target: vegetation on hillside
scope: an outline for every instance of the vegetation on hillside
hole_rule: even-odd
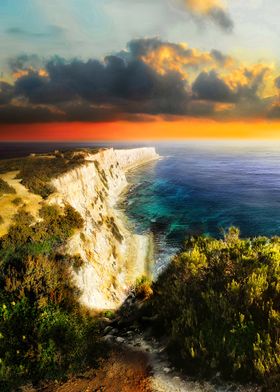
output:
[[[64,153],[57,153],[54,155],[46,155],[42,156],[38,155],[21,158],[5,160],[0,160],[0,173],[5,173],[9,171],[19,171],[17,178],[21,179],[21,183],[24,185],[33,193],[41,195],[43,198],[47,198],[50,194],[54,192],[54,189],[50,182],[54,178],[84,163],[85,161],[83,152],[77,153],[69,151]],[[0,196],[1,194],[1,179],[0,181]]]
[[[15,206],[19,206],[23,204],[23,201],[21,197],[17,197],[11,201]]]
[[[279,390],[280,380],[280,238],[270,238],[261,237],[250,239],[240,239],[238,230],[232,227],[225,235],[223,241],[207,237],[190,238],[186,241],[182,250],[172,261],[153,287],[155,293],[152,302],[152,310],[159,315],[158,323],[161,332],[170,337],[170,348],[173,355],[189,371],[213,372],[221,371],[225,377],[257,381],[269,385],[271,390]]]
[[[158,331],[168,337],[170,353],[175,361],[187,370],[206,375],[221,372],[224,377],[247,381],[259,381],[271,391],[279,391],[280,381],[280,237],[266,238],[240,239],[238,230],[232,227],[221,240],[208,237],[191,237],[185,241],[184,246],[154,284],[143,278],[138,280],[134,288],[136,299],[146,302],[145,311],[150,311]],[[32,216],[25,210],[22,199],[14,197],[13,203],[19,208],[7,233],[0,240],[0,391],[8,391],[28,382],[36,383],[44,379],[58,379],[95,365],[100,354],[99,329],[96,320],[77,303],[78,292],[72,281],[69,266],[79,270],[83,263],[79,255],[73,257],[63,254],[63,245],[83,224],[82,216],[69,205],[64,207],[44,205],[39,212],[40,220],[35,222]],[[13,170],[19,171],[18,176],[29,190],[46,198],[54,191],[50,180],[85,162],[83,154],[57,154],[49,156],[38,156],[0,162],[0,173]],[[123,239],[112,217],[107,217],[104,222],[120,243]],[[0,194],[16,192],[5,181],[0,180]],[[101,199],[106,196],[106,183],[104,174],[96,163],[104,187]],[[0,225],[4,221],[0,215]]]
[[[77,258],[61,254],[60,248],[75,231],[83,226],[83,221],[81,217],[71,206],[67,206],[63,209],[56,206],[44,205],[40,211],[41,221],[34,222],[32,216],[22,208],[16,214],[7,234],[0,239],[0,390],[4,392],[28,382],[35,383],[43,379],[66,377],[69,372],[80,371],[88,365],[94,365],[99,354],[98,329],[96,322],[90,315],[84,313],[77,301],[77,290],[72,282],[69,266],[77,264]]]
[[[7,183],[7,182],[0,178],[0,196],[1,196],[5,194],[15,194],[16,192],[14,188]]]

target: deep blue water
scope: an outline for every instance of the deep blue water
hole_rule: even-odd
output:
[[[280,235],[280,142],[238,142],[234,141],[222,142],[191,142],[183,143],[154,144],[163,159],[144,166],[129,174],[129,179],[132,185],[129,192],[129,196],[121,206],[125,210],[139,233],[153,232],[156,246],[156,256],[159,268],[166,262],[171,254],[178,250],[184,238],[191,234],[205,234],[220,237],[223,231],[232,225],[239,227],[243,236],[268,235],[266,236]],[[75,147],[94,147],[95,143],[26,143],[22,144],[2,143],[0,147],[0,157],[4,158],[27,155],[31,152],[45,152],[57,149],[69,149]],[[118,144],[114,147],[135,147],[135,144]]]
[[[156,148],[164,158],[159,161],[145,166],[130,175],[130,180],[133,184],[125,204],[126,212],[135,224],[138,232],[153,231],[155,240],[158,269],[178,249],[186,236],[193,234],[205,234],[221,238],[225,229],[232,225],[239,227],[243,236],[268,235],[266,236],[280,235],[280,142],[231,142],[192,142],[177,144],[161,145]]]

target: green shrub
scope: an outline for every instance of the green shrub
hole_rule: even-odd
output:
[[[17,206],[18,206],[22,204],[23,202],[22,198],[18,197],[14,199],[13,198],[12,203]]]
[[[103,312],[103,316],[110,319],[114,319],[116,317],[116,313],[114,311],[110,310],[106,310]]]
[[[75,270],[78,270],[84,266],[84,261],[80,255],[81,254],[77,254],[71,257],[71,264]]]
[[[151,280],[146,277],[147,276],[142,276],[136,280],[135,286],[134,288],[136,297],[141,300],[146,300],[150,298],[152,296],[153,292],[152,288],[152,284]]]
[[[8,391],[28,382],[36,383],[43,379],[64,378],[70,372],[82,371],[87,366],[96,365],[97,360],[101,353],[101,346],[98,339],[99,334],[97,321],[89,315],[84,315],[77,300],[79,292],[73,283],[69,266],[74,264],[73,257],[59,254],[59,247],[78,229],[82,227],[83,221],[79,213],[70,206],[63,208],[56,206],[43,206],[40,212],[41,221],[35,222],[30,214],[21,208],[15,216],[7,234],[2,237],[0,243],[0,391]]]
[[[14,188],[7,183],[7,182],[0,178],[0,196],[1,196],[5,194],[15,194],[16,192]]]
[[[225,377],[233,377],[244,380],[252,380],[267,383],[279,375],[280,355],[280,238],[270,238],[260,237],[252,239],[239,239],[239,231],[232,227],[225,235],[224,240],[202,237],[188,239],[183,248],[154,285],[155,294],[152,302],[153,312],[158,313],[161,330],[170,337],[170,347],[182,366],[182,362],[189,370],[214,371],[220,370]],[[280,384],[278,376],[278,389]]]

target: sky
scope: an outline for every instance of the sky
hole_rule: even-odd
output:
[[[280,26],[279,22],[280,4],[277,0],[48,0],[0,0],[0,140],[28,140],[68,139],[93,140],[164,138],[233,138],[280,138]]]

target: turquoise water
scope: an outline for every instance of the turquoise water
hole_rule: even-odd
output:
[[[156,270],[160,270],[180,247],[184,237],[193,234],[205,234],[220,237],[223,231],[232,225],[239,227],[243,236],[268,235],[266,236],[280,235],[280,142],[238,142],[234,141],[220,142],[193,141],[185,143],[156,144],[152,143],[121,143],[117,144],[107,143],[38,143],[0,143],[0,158],[4,158],[27,155],[31,152],[48,152],[57,149],[69,149],[82,147],[111,146],[118,148],[140,147],[144,145],[154,145],[163,158],[134,171],[129,174],[129,180],[132,185],[128,196],[121,207],[125,210],[138,233],[153,233],[157,260]]]
[[[156,162],[146,165],[130,174],[129,179],[131,186],[128,197],[123,206],[138,233],[153,232],[156,248],[157,270],[161,269],[167,262],[172,254],[178,250],[186,236],[204,234],[221,237],[224,230],[233,225],[239,227],[243,236],[268,235],[266,236],[280,235],[280,142],[231,142],[226,143],[218,142],[194,142],[175,144],[161,144],[156,146],[157,150],[163,158]]]

